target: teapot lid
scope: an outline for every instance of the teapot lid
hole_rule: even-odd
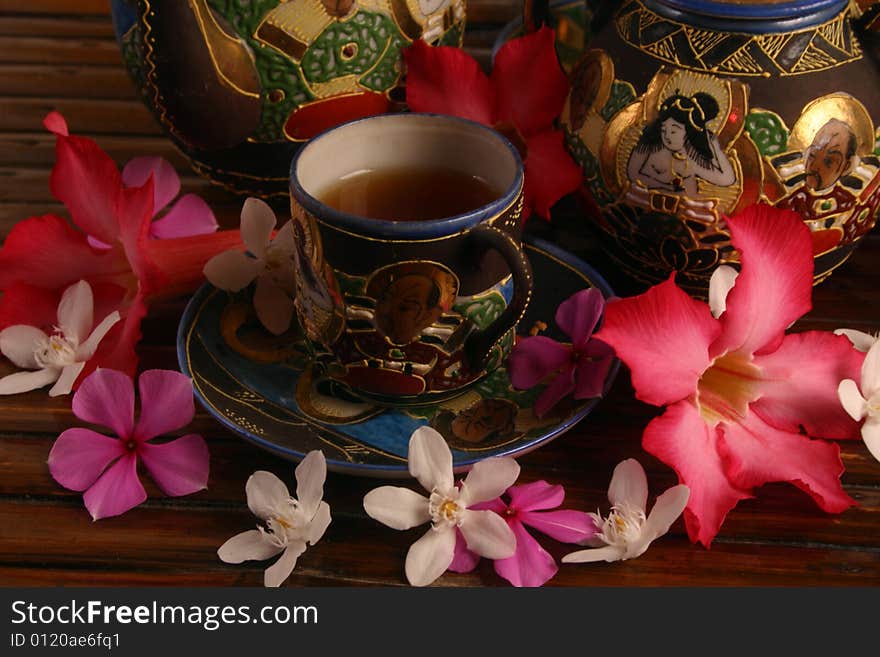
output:
[[[671,17],[696,14],[720,21],[728,20],[730,28],[739,28],[744,27],[738,22],[757,21],[773,21],[796,22],[800,26],[805,27],[822,23],[836,16],[848,6],[850,0],[644,0],[644,4],[653,10]],[[752,25],[746,30],[750,32],[763,31]]]

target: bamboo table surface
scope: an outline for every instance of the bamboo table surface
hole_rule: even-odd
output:
[[[244,498],[244,483],[253,471],[266,468],[293,485],[293,465],[251,447],[199,409],[191,429],[207,438],[211,454],[209,489],[185,498],[166,498],[144,477],[149,500],[121,517],[92,522],[79,495],[61,488],[50,477],[45,461],[56,435],[76,423],[68,397],[51,399],[42,391],[0,398],[0,586],[119,585],[222,586],[262,584],[263,562],[231,566],[219,562],[215,551],[229,536],[254,526]],[[195,176],[135,96],[113,37],[107,0],[0,0],[0,236],[7,234],[15,222],[32,215],[65,211],[49,194],[49,175],[54,159],[54,138],[42,129],[41,120],[50,109],[61,110],[74,133],[92,136],[121,164],[134,155],[157,154],[170,159],[182,176],[184,191],[197,191],[212,205],[224,227],[236,227],[241,200]],[[767,485],[731,512],[710,550],[689,543],[681,519],[639,559],[611,564],[562,565],[552,584],[569,586],[794,585],[880,585],[880,464],[873,461],[861,441],[842,442],[845,489],[860,505],[837,516],[824,514],[801,492],[788,485]],[[635,400],[625,371],[596,410],[568,433],[521,459],[523,481],[542,479],[566,486],[566,508],[607,510],[606,490],[613,468],[622,458],[635,457],[647,468],[652,498],[676,482],[674,473],[640,448],[641,430],[658,411]],[[396,533],[366,517],[360,504],[364,493],[381,482],[330,473],[325,489],[334,520],[323,540],[301,557],[287,585],[406,585],[403,569],[406,550],[424,529]],[[847,327],[875,331],[880,327],[880,235],[869,235],[852,259],[814,292],[814,310],[792,330]],[[139,350],[142,368],[176,368],[175,329],[186,299],[150,309]],[[467,48],[486,64],[496,30],[519,12],[515,0],[470,0]],[[529,226],[583,256],[618,286],[617,278],[594,249],[575,212],[564,202],[562,227]],[[437,586],[506,585],[485,561],[471,575],[445,574]],[[557,558],[575,548],[541,537],[542,544]],[[12,370],[2,362],[0,375]]]

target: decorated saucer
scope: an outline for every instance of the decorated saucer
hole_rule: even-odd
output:
[[[452,450],[455,470],[460,471],[485,458],[504,455],[517,456],[533,450],[571,428],[594,408],[599,399],[563,402],[542,419],[535,416],[531,408],[542,387],[524,391],[513,390],[505,368],[497,369],[458,397],[431,405],[402,408],[385,408],[365,403],[340,390],[332,380],[314,376],[305,342],[296,328],[281,336],[270,335],[258,323],[246,296],[232,295],[206,284],[193,296],[180,322],[177,344],[181,370],[193,379],[196,397],[215,418],[248,441],[283,458],[296,461],[313,449],[322,449],[330,470],[366,476],[407,477],[408,438],[417,427],[430,424],[446,438]],[[597,287],[606,298],[613,294],[607,283],[587,264],[547,242],[526,238],[526,250],[534,272],[535,293],[518,331],[525,335],[535,324],[548,325],[543,334],[563,342],[566,338],[554,323],[555,308],[570,296],[587,287]],[[615,361],[604,383],[607,392],[619,368]]]

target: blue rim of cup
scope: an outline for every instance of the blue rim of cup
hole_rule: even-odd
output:
[[[325,224],[366,237],[393,240],[422,240],[449,236],[470,228],[492,217],[500,215],[515,201],[522,188],[524,178],[523,165],[518,152],[511,142],[500,133],[485,125],[471,120],[442,114],[405,112],[375,115],[340,124],[329,129],[312,138],[301,147],[292,160],[290,168],[290,194],[308,212]],[[336,210],[324,204],[304,189],[295,174],[300,157],[310,146],[336,130],[364,122],[409,120],[416,118],[435,118],[452,123],[459,123],[484,132],[507,148],[513,157],[516,165],[516,174],[512,183],[499,198],[470,212],[435,220],[415,221],[391,221],[368,218]]]

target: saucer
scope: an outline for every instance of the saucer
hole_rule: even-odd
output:
[[[462,471],[488,456],[521,456],[563,433],[587,415],[600,400],[564,400],[548,416],[538,419],[531,409],[543,386],[525,391],[513,390],[505,368],[498,369],[457,397],[431,405],[402,408],[384,408],[363,402],[338,389],[332,380],[313,376],[306,344],[296,328],[281,336],[273,336],[259,326],[245,292],[233,295],[206,284],[199,289],[186,308],[178,330],[177,347],[181,371],[192,378],[197,399],[218,421],[250,442],[285,459],[297,461],[314,448],[323,450],[329,470],[365,476],[408,477],[407,456],[409,438],[415,429],[428,424],[445,436],[451,448],[455,471]],[[607,299],[613,294],[607,283],[587,264],[546,241],[526,238],[526,252],[534,270],[535,292],[519,330],[525,335],[538,321],[548,325],[544,335],[564,342],[567,338],[554,323],[555,310],[566,298],[586,287],[597,287]],[[615,360],[604,384],[607,391],[616,375],[619,365]]]

